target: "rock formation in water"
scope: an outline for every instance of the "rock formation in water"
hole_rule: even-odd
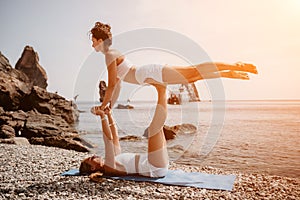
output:
[[[59,147],[78,151],[87,152],[88,148],[84,146],[74,125],[78,121],[79,113],[75,104],[71,101],[66,100],[65,98],[55,93],[48,92],[46,89],[47,85],[47,76],[45,71],[38,62],[38,56],[32,47],[26,46],[22,55],[16,65],[15,69],[10,65],[8,60],[0,51],[0,142],[7,143],[15,143],[17,137],[26,137],[31,144],[35,144]]]
[[[128,105],[118,104],[116,107],[116,109],[133,109],[135,108],[131,105],[127,104]]]
[[[186,91],[188,96],[188,101],[191,102],[196,102],[200,101],[199,94],[196,87],[194,83],[191,83],[187,84],[181,84],[181,85],[178,89],[178,91],[171,90],[168,100],[167,104],[175,105],[182,104],[183,99],[182,98],[183,92]]]
[[[166,140],[176,139],[175,138],[180,134],[192,134],[196,133],[197,129],[197,127],[191,124],[182,124],[178,125],[170,126],[164,125],[163,128],[164,133]],[[146,137],[148,137],[148,129],[149,128],[145,129],[143,136]]]
[[[103,102],[103,101],[107,87],[106,82],[102,80],[99,82],[99,97],[100,95],[99,101],[102,102]]]

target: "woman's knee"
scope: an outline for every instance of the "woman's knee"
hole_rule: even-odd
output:
[[[167,85],[166,84],[158,83],[153,83],[150,85],[153,85],[155,87],[158,92],[165,92],[166,90]]]

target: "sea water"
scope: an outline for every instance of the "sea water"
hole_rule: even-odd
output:
[[[204,102],[196,102],[184,103],[181,105],[168,105],[168,116],[165,124],[171,126],[185,123],[192,124],[198,128],[196,133],[178,134],[176,138],[167,142],[170,161],[184,164],[200,166],[210,166],[225,169],[255,173],[264,173],[274,175],[294,177],[300,177],[300,101],[239,101],[211,102],[208,101]],[[136,141],[121,141],[122,152],[132,152],[141,153],[147,151],[147,138],[143,137],[144,131],[150,124],[155,108],[155,102],[130,102],[134,109],[113,109],[113,115],[117,124],[120,137],[128,135],[133,135],[141,137],[143,139]],[[98,104],[90,102],[77,102],[78,107],[81,112],[77,128],[80,132],[82,137],[95,146],[92,150],[95,154],[104,155],[104,145],[102,139],[102,132],[100,119],[89,112],[91,107]]]

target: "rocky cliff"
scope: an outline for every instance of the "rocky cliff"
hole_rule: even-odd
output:
[[[23,51],[22,55],[18,61],[15,67],[15,69],[16,69],[26,74],[29,79],[27,80],[30,82],[34,85],[44,89],[46,89],[47,85],[47,77],[46,72],[39,63],[39,57],[32,47],[28,46],[26,46]]]
[[[32,47],[26,46],[21,57],[14,68],[10,65],[8,60],[0,51],[0,142],[7,143],[14,143],[16,137],[24,137],[28,139],[29,143],[42,145],[59,147],[68,149],[85,152],[89,150],[84,146],[74,125],[78,121],[79,113],[74,103],[55,93],[48,92],[46,89],[47,85],[47,76],[45,71],[39,63],[38,54],[34,51]]]

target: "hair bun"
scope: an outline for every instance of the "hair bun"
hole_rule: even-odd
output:
[[[95,25],[95,27],[100,28],[103,24],[100,22],[96,22]]]
[[[111,26],[107,24],[103,24],[104,28],[108,30],[109,32],[111,30]]]
[[[100,22],[96,22],[95,24],[95,28],[109,31],[111,30],[111,26],[107,24],[104,24]]]

